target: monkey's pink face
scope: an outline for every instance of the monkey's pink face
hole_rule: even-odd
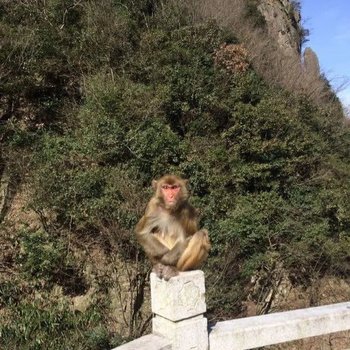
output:
[[[173,185],[165,184],[161,186],[162,195],[167,205],[173,205],[177,202],[180,192],[181,188],[180,185],[175,184]]]

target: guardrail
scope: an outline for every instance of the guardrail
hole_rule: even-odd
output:
[[[156,277],[155,273],[151,273],[151,296],[153,317],[152,324],[152,333],[116,348],[113,350],[134,350],[138,349],[157,350],[171,349],[176,350],[236,350],[251,349],[263,346],[276,344],[294,340],[327,334],[341,331],[350,330],[350,302],[341,303],[251,317],[219,322],[209,329],[204,314],[206,310],[205,297],[204,275],[202,271],[182,272],[179,276],[172,278],[167,282]]]

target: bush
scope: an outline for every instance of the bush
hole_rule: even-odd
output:
[[[99,310],[91,308],[84,314],[71,312],[67,303],[57,302],[44,306],[39,302],[29,303],[24,302],[10,309],[3,323],[0,324],[0,345],[5,348],[29,350],[43,349],[65,349],[69,348],[80,349],[89,349],[93,350],[110,348],[115,345],[120,345],[115,341],[112,343],[108,341],[107,337],[112,338],[108,331],[100,325],[103,320],[102,316]]]
[[[19,252],[16,257],[16,262],[23,277],[27,281],[26,284],[34,289],[39,286],[43,289],[49,290],[55,286],[60,286],[65,294],[73,296],[86,292],[87,285],[82,273],[79,269],[78,265],[67,247],[67,243],[61,238],[50,235],[46,232],[40,230],[32,232],[24,230],[19,233],[18,238]]]
[[[21,241],[20,242],[20,253],[18,257],[18,261],[21,265],[22,271],[27,274],[32,278],[39,278],[48,277],[56,274],[61,268],[65,259],[65,248],[62,242],[55,242],[50,238],[48,234],[42,231],[37,231],[32,233],[24,232],[20,234]]]

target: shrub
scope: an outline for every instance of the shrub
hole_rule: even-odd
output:
[[[82,293],[86,291],[87,285],[82,273],[79,269],[77,263],[68,249],[65,241],[61,238],[50,235],[46,232],[40,230],[32,232],[27,230],[22,230],[19,234],[18,238],[19,252],[16,257],[16,262],[23,277],[27,282],[28,285],[35,288],[39,285],[43,289],[49,290],[55,285],[60,285],[65,294],[74,296]]]
[[[96,308],[92,308],[83,314],[79,313],[77,314],[69,310],[69,305],[64,302],[55,302],[45,306],[43,306],[39,301],[32,303],[23,302],[15,307],[11,308],[4,321],[0,325],[0,345],[5,348],[29,350],[44,349],[65,349],[69,348],[80,349],[106,349],[118,344],[116,340],[112,343],[107,340],[107,333],[110,339],[113,339],[105,328],[101,326],[102,319],[101,311]]]
[[[226,45],[228,44],[223,44],[214,52],[214,61],[216,65],[220,66],[225,69],[229,72],[233,73],[238,72],[245,72],[248,68],[249,64],[247,60],[247,52],[242,45],[232,44]]]
[[[65,248],[61,242],[55,242],[50,238],[48,234],[42,231],[37,231],[31,233],[24,231],[20,235],[21,240],[20,243],[20,253],[18,257],[18,261],[20,264],[23,272],[34,278],[50,277],[58,272],[62,266],[65,259]]]

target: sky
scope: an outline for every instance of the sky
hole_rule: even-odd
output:
[[[304,48],[309,46],[317,54],[322,72],[324,72],[345,107],[350,108],[350,0],[301,0],[301,11],[303,28],[310,30],[309,41],[304,44]],[[346,81],[347,85],[338,91]]]

